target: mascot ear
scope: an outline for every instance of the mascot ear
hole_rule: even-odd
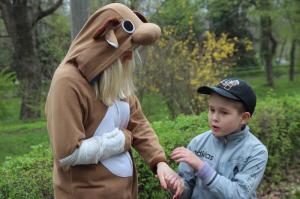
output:
[[[121,23],[120,22],[117,18],[111,18],[107,20],[101,25],[101,26],[95,33],[93,37],[95,41],[96,40],[104,38],[107,42],[107,43],[115,48],[118,48],[119,46],[114,30],[116,26],[117,26]]]
[[[147,23],[148,23],[148,21],[146,17],[141,13],[137,11],[134,11],[134,12],[142,22]]]

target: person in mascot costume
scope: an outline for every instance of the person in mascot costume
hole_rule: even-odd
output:
[[[124,5],[117,3],[113,3],[100,8],[90,17],[76,37],[72,42],[67,54],[55,72],[51,84],[47,98],[45,109],[47,120],[47,125],[54,157],[53,177],[54,191],[55,198],[60,199],[134,199],[138,198],[137,181],[137,175],[131,151],[132,147],[137,150],[144,160],[158,177],[163,188],[167,188],[166,176],[175,173],[166,163],[166,157],[157,137],[143,113],[138,99],[134,94],[134,87],[132,77],[134,62],[134,49],[141,45],[148,45],[153,43],[160,37],[161,31],[159,26],[148,22],[142,14],[133,11]],[[180,192],[179,187],[175,195]]]

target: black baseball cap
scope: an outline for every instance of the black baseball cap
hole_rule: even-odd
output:
[[[255,109],[256,103],[256,96],[254,92],[250,86],[244,81],[240,79],[230,78],[226,79],[225,79],[220,82],[215,86],[210,87],[206,86],[202,86],[197,89],[198,93],[203,94],[210,94],[213,92],[218,94],[226,98],[233,100],[242,102],[248,112],[252,115],[253,115]]]

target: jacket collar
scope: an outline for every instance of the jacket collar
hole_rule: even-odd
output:
[[[245,138],[247,136],[249,132],[249,127],[246,125],[241,131],[227,135],[228,136],[218,137],[214,136],[215,138],[223,143],[227,143],[226,144],[230,142],[239,142]]]

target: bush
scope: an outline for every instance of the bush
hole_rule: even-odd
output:
[[[9,157],[6,161],[0,168],[0,198],[11,199],[19,198],[34,199],[39,198],[43,199],[48,198],[53,198],[52,179],[52,157],[49,145],[39,145],[34,147],[30,153],[13,159]],[[180,116],[174,121],[154,122],[153,127],[158,133],[162,144],[165,149],[166,154],[170,154],[171,150],[178,146],[182,146],[187,145],[188,141],[198,133],[196,132],[202,132],[205,130],[201,127],[206,125],[206,116],[201,114],[200,120],[198,116]],[[167,193],[161,190],[158,181],[148,167],[144,163],[141,157],[134,151],[135,161],[139,176],[139,182],[140,198],[147,199],[153,198],[157,199],[162,198],[166,198]],[[178,166],[174,162],[170,162],[174,169]],[[160,190],[155,192],[152,190]]]
[[[253,119],[250,124],[252,130],[267,147],[269,152],[269,158],[265,176],[266,181],[276,182],[282,179],[285,175],[284,171],[296,165],[296,156],[300,151],[300,115],[298,111],[300,108],[300,100],[299,96],[286,96],[281,99],[275,99],[271,97],[267,97],[265,101],[259,102]],[[39,145],[32,150],[29,154],[13,159],[8,159],[0,169],[0,198],[53,198],[52,181],[52,159],[51,152],[48,145]],[[174,148],[180,146],[186,146],[192,138],[208,129],[207,122],[207,114],[203,113],[198,116],[179,116],[173,121],[163,121],[153,122],[152,125],[158,135],[167,155],[169,155]],[[168,193],[161,190],[158,181],[150,170],[144,163],[141,157],[134,151],[135,162],[138,170],[139,180],[139,197],[145,199],[160,199],[169,198]],[[171,168],[177,169],[178,165],[170,161]]]
[[[177,33],[176,28],[169,26],[163,29],[163,37],[159,40],[156,46],[153,46],[144,51],[144,64],[143,69],[137,71],[137,82],[140,88],[139,92],[151,92],[158,93],[164,97],[172,118],[175,118],[179,113],[192,114],[201,112],[205,106],[203,103],[203,98],[194,91],[200,85],[213,85],[225,76],[229,75],[231,66],[235,65],[233,57],[236,48],[237,38],[231,39],[225,33],[218,36],[207,31],[203,36],[203,40],[201,42],[193,31],[189,31],[187,36],[183,38],[177,37]],[[191,29],[194,21],[189,22]]]
[[[33,147],[32,151],[26,155],[15,158],[8,158],[5,162],[0,168],[0,199],[15,199],[19,198],[34,199],[42,198],[40,199],[49,199],[53,198],[52,179],[52,157],[50,148],[48,144],[42,144]]]
[[[165,121],[153,122],[152,126],[159,136],[160,142],[163,147],[168,158],[170,160],[169,156],[173,149],[179,146],[186,146],[190,140],[201,132],[207,131],[207,117],[205,113],[198,116],[184,116],[182,115],[178,117],[173,121]],[[170,198],[167,193],[162,190],[158,181],[150,170],[145,164],[140,156],[136,152],[134,153],[136,166],[138,170],[139,179],[139,197],[145,199],[161,199]],[[178,165],[173,161],[169,161],[171,167],[176,170]]]
[[[271,96],[267,97],[264,101],[259,103],[250,126],[252,130],[268,148],[269,156],[267,169],[265,174],[269,180],[276,183],[280,181],[284,176],[289,167],[295,166],[296,162],[296,156],[300,151],[300,116],[299,112],[300,108],[300,98],[297,96],[284,96],[279,99],[276,99]]]

